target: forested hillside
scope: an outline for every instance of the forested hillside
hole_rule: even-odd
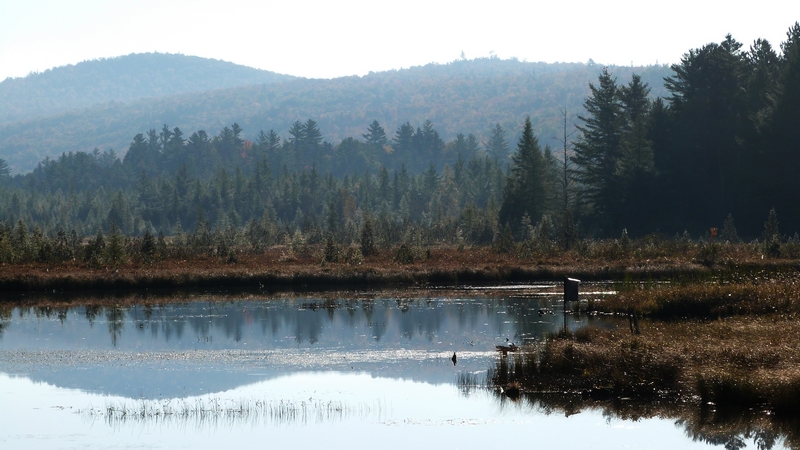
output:
[[[547,144],[560,128],[559,112],[566,107],[571,119],[581,110],[582,101],[589,92],[588,83],[600,74],[601,66],[582,64],[547,64],[485,58],[440,65],[436,64],[404,70],[375,73],[362,77],[348,77],[330,80],[296,80],[284,83],[256,85],[124,103],[107,103],[84,110],[0,126],[0,157],[6,160],[14,172],[29,171],[41,160],[48,156],[52,158],[69,151],[115,150],[123,155],[135,134],[151,129],[161,129],[164,124],[190,131],[205,130],[209,135],[236,121],[244,130],[244,138],[255,140],[259,131],[272,129],[285,139],[294,122],[313,118],[329,143],[336,144],[348,137],[358,138],[371,121],[376,120],[389,131],[405,123],[420,124],[431,119],[443,139],[453,139],[458,133],[473,134],[482,142],[488,139],[490,130],[498,123],[515,134],[526,115],[530,114],[536,133]],[[670,73],[666,66],[611,68],[622,78],[636,71],[652,86],[654,96],[663,94],[663,77]]]
[[[513,61],[464,62],[415,69],[352,79],[286,83],[294,94],[257,88],[212,93],[223,97],[264,99],[282,120],[292,120],[285,133],[272,128],[246,128],[235,122],[208,130],[167,125],[140,129],[128,138],[124,157],[112,151],[72,152],[41,162],[31,173],[11,177],[4,161],[0,160],[0,255],[47,253],[45,244],[65,246],[81,237],[96,233],[171,234],[195,251],[223,252],[237,244],[259,249],[276,244],[332,243],[349,245],[368,235],[378,246],[471,245],[491,244],[500,252],[519,251],[527,257],[556,248],[581,249],[580,237],[618,237],[622,247],[629,236],[648,236],[654,242],[675,237],[676,245],[698,236],[706,243],[758,239],[765,255],[800,254],[800,178],[796,173],[800,160],[800,24],[795,24],[778,50],[762,39],[747,47],[731,37],[690,50],[668,72],[662,96],[645,76],[624,68],[598,68],[579,101],[582,111],[574,129],[556,100],[538,101],[549,91],[536,89],[540,80],[549,80],[546,86],[566,84],[567,75],[578,73],[545,65],[551,71],[483,78],[484,63],[535,68]],[[332,117],[346,117],[354,123],[350,137],[334,138],[323,124]],[[478,136],[468,125],[448,131],[446,127],[504,111],[511,119],[488,122]],[[317,96],[327,98],[321,105],[340,105],[336,112],[294,119]],[[454,112],[448,120],[416,118],[415,111],[431,111],[432,105]],[[383,111],[405,111],[390,122],[371,116],[382,104],[396,105]],[[351,103],[349,91],[368,109],[348,117]],[[541,137],[544,133],[567,139],[550,147]],[[432,81],[427,71],[452,74],[446,81]],[[391,80],[411,76],[417,77],[405,84]],[[260,93],[272,91],[274,104]],[[419,94],[422,85],[431,98]]]
[[[93,105],[130,101],[147,98],[157,98],[191,92],[197,92],[248,85],[289,81],[294,77],[211,59],[175,54],[146,53],[94,60],[52,69],[20,78],[8,78],[0,83],[0,124],[43,116],[52,116],[62,112],[89,107]]]

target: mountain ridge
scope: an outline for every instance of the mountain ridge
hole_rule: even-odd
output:
[[[84,61],[73,65],[62,66],[16,78],[7,78],[0,82],[0,124],[24,120],[40,116],[50,116],[73,110],[110,102],[123,102],[246,85],[289,81],[296,77],[244,66],[220,60],[168,53],[133,53],[128,55]]]
[[[398,126],[408,122],[415,127],[430,119],[445,140],[453,139],[458,133],[473,133],[482,141],[497,122],[508,130],[511,145],[525,116],[530,115],[537,135],[555,148],[563,122],[561,111],[566,109],[571,118],[583,111],[583,103],[589,92],[589,82],[595,82],[603,66],[580,63],[534,63],[494,58],[456,61],[333,79],[314,79],[294,78],[278,83],[255,84],[123,102],[101,103],[44,117],[37,117],[0,125],[0,158],[5,158],[15,173],[32,170],[44,157],[55,157],[65,152],[115,149],[118,154],[124,154],[134,135],[166,126],[180,128],[187,135],[202,129],[213,135],[225,126],[235,122],[244,128],[244,137],[254,141],[259,131],[273,129],[285,139],[293,122],[313,119],[318,123],[325,139],[335,145],[347,137],[359,138],[373,120],[378,120],[391,140]],[[621,83],[627,83],[634,71],[650,84],[655,96],[664,95],[663,77],[670,73],[666,66],[610,67]]]

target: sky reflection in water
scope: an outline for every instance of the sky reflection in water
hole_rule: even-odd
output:
[[[87,445],[128,448],[162,447],[179,448],[227,447],[233,435],[246,449],[266,442],[283,447],[373,447],[404,448],[444,443],[455,448],[534,442],[538,445],[574,448],[646,448],[705,448],[706,444],[690,441],[673,421],[651,419],[632,422],[606,418],[596,409],[569,417],[532,411],[530,406],[499,402],[489,390],[474,389],[467,393],[455,384],[460,374],[473,374],[480,380],[498,358],[493,346],[508,339],[518,343],[535,341],[564,323],[551,285],[520,295],[498,298],[453,298],[291,299],[260,301],[193,302],[119,308],[82,306],[63,310],[18,308],[0,318],[0,448],[75,448]],[[586,325],[588,317],[569,317],[570,328]],[[453,351],[459,355],[456,367],[450,361]],[[595,325],[610,326],[608,321],[595,320]]]

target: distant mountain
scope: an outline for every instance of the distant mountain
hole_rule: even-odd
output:
[[[29,171],[44,157],[55,157],[63,152],[113,148],[123,155],[135,134],[164,126],[180,127],[186,136],[201,129],[214,136],[222,127],[237,122],[244,130],[243,137],[254,140],[259,131],[273,129],[285,139],[293,122],[311,118],[317,122],[325,140],[335,145],[348,136],[360,139],[372,120],[378,120],[390,139],[400,125],[409,122],[416,128],[429,118],[443,139],[451,140],[459,133],[476,135],[481,142],[487,140],[490,129],[499,122],[507,131],[511,147],[515,147],[517,134],[526,115],[530,115],[535,130],[544,144],[558,145],[554,138],[563,134],[562,110],[566,108],[571,118],[584,112],[582,105],[589,92],[589,82],[595,82],[603,66],[578,63],[532,63],[494,58],[483,58],[376,73],[361,77],[345,77],[331,80],[297,79],[280,83],[252,85],[212,91],[191,93],[124,103],[106,103],[57,115],[0,125],[0,158],[6,159],[15,173]],[[671,73],[667,66],[608,67],[621,84],[628,83],[632,73],[638,73],[652,88],[652,96],[664,96],[663,78]]]
[[[192,92],[213,90],[248,85],[288,81],[295,77],[252,68],[218,60],[176,54],[144,53],[90,61],[51,69],[41,73],[34,73],[22,78],[8,78],[0,83],[0,125],[39,116],[50,116],[67,111],[99,104],[163,97]]]

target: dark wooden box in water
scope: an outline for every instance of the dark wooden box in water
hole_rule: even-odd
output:
[[[578,297],[580,280],[575,279],[571,278],[565,278],[564,285],[564,297],[565,303],[571,302],[578,301]]]

